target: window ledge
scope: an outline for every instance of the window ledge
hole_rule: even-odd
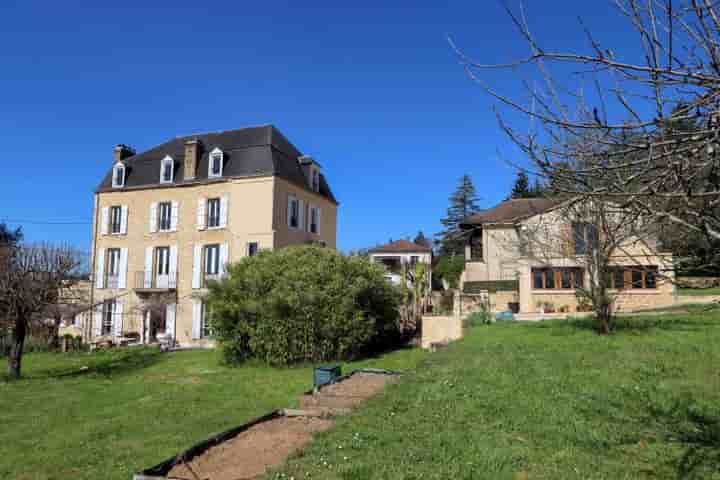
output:
[[[227,228],[228,227],[220,226],[215,226],[213,227],[206,227],[205,230],[213,231],[216,230],[223,230]]]
[[[573,289],[532,289],[532,293],[535,294],[556,294],[571,295],[569,294],[575,295],[577,290]]]

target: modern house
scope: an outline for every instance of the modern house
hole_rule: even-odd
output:
[[[115,147],[112,165],[95,192],[94,204],[92,305],[96,305],[89,337],[117,340],[132,334],[146,344],[164,337],[181,345],[206,344],[209,333],[203,295],[209,282],[223,277],[227,264],[265,249],[276,249],[295,244],[317,244],[335,248],[337,203],[318,162],[300,152],[272,125],[177,137],[141,153],[136,153],[124,144]]]
[[[426,266],[427,286],[431,289],[432,281],[432,248],[427,245],[418,244],[408,240],[400,239],[402,240],[393,241],[373,248],[368,251],[371,261],[384,265],[386,269],[386,279],[397,285],[402,282],[402,273],[404,265],[411,268],[418,263],[424,263]]]
[[[511,199],[466,218],[460,227],[466,231],[465,269],[460,279],[462,293],[471,295],[488,295],[492,310],[511,310],[522,313],[574,312],[583,309],[576,296],[576,288],[589,285],[589,274],[584,261],[586,249],[592,240],[592,225],[583,223],[571,223],[561,213],[562,203],[552,199],[537,198],[533,199]],[[617,255],[611,258],[612,268],[610,282],[615,299],[615,311],[625,311],[671,305],[675,300],[675,288],[671,254],[661,251],[656,238],[628,238],[617,248]],[[542,231],[545,242],[541,247],[539,236],[526,233]]]

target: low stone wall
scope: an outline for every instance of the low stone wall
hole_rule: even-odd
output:
[[[422,319],[422,331],[421,344],[422,348],[426,349],[430,348],[432,343],[447,343],[461,338],[463,334],[462,325],[462,319],[458,316],[424,316]]]
[[[720,277],[689,277],[681,276],[676,278],[676,283],[679,288],[703,288],[720,287]]]

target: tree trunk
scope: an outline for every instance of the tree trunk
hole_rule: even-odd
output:
[[[26,334],[26,323],[24,319],[18,318],[12,335],[12,343],[8,359],[8,374],[11,379],[18,379],[21,375],[21,365],[23,350]]]

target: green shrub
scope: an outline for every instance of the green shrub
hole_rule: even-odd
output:
[[[264,252],[231,265],[226,279],[210,284],[208,302],[211,313],[211,326],[223,352],[224,359],[233,364],[251,357],[273,364],[285,364],[333,359],[347,359],[385,348],[399,339],[398,318],[399,293],[383,277],[384,269],[362,258],[345,256],[333,250],[308,246],[302,246]]]
[[[494,319],[488,305],[484,303],[480,303],[480,310],[469,315],[464,319],[464,327],[472,327],[482,325],[487,325],[492,323]]]
[[[438,258],[433,269],[433,278],[436,280],[446,280],[450,288],[457,288],[459,279],[465,267],[465,259],[463,255],[445,255]]]

